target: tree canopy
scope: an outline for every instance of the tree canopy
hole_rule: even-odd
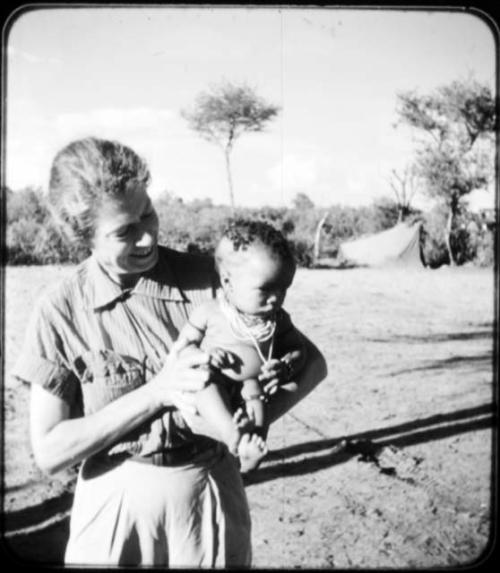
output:
[[[489,87],[470,78],[465,80],[457,80],[440,87],[428,94],[419,95],[414,91],[399,93],[397,111],[401,121],[415,128],[423,137],[420,141],[415,164],[419,175],[422,179],[427,194],[444,202],[449,210],[447,229],[450,263],[454,262],[450,239],[456,217],[460,211],[462,199],[472,191],[486,188],[494,175],[494,135],[497,124],[495,101]]]
[[[437,143],[454,137],[463,145],[472,147],[478,137],[493,133],[496,127],[495,102],[489,87],[472,79],[467,80],[457,80],[438,88],[430,94],[418,95],[415,90],[398,94],[399,104],[398,112],[402,120],[412,126],[425,131],[433,137]]]
[[[225,81],[220,84],[211,86],[209,90],[198,95],[191,110],[181,110],[181,115],[187,120],[190,127],[206,140],[213,142],[220,146],[224,151],[231,206],[234,207],[234,196],[230,160],[230,155],[236,139],[246,132],[259,132],[263,131],[267,123],[278,114],[279,110],[277,106],[268,103],[258,95],[254,89],[246,84],[238,85]]]

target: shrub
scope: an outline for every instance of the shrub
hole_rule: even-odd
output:
[[[292,239],[289,241],[298,267],[311,268],[314,262],[313,250],[313,246],[310,241],[307,241],[299,239]]]
[[[484,223],[479,214],[470,212],[463,208],[455,220],[450,239],[451,246],[457,265],[472,263],[481,266],[488,266],[494,264],[494,253],[493,232]],[[449,256],[446,246],[446,240],[445,236],[448,213],[446,206],[438,205],[423,216],[424,221],[423,234],[423,253],[426,264],[432,268],[438,267],[444,264],[449,264]]]
[[[214,206],[210,200],[196,200],[185,204],[182,199],[175,197],[168,193],[165,193],[153,202],[159,216],[159,242],[175,249],[208,254],[213,253],[218,233],[227,222],[231,215],[231,210],[225,206]]]
[[[48,214],[42,190],[38,188],[27,187],[28,188],[15,192],[8,190],[6,191],[7,221],[7,225],[23,219],[37,223],[44,223],[47,218]]]
[[[446,245],[446,230],[447,212],[444,206],[438,205],[425,214],[424,217],[421,239],[423,257],[427,266],[431,268],[437,268],[445,264],[449,264],[449,257]]]
[[[6,256],[8,264],[27,264],[38,265],[68,263],[77,263],[84,259],[89,253],[87,249],[80,244],[73,244],[62,238],[49,212],[44,195],[40,189],[29,188],[16,192],[7,192],[7,211]]]
[[[299,198],[291,209],[265,206],[260,208],[238,208],[233,211],[229,206],[215,205],[209,199],[187,202],[167,192],[153,201],[160,221],[159,242],[175,249],[207,254],[212,254],[223,227],[234,217],[255,218],[265,220],[280,230],[290,242],[299,266],[308,267],[313,265],[314,240],[318,225],[325,212],[325,208],[318,208],[304,196]],[[16,192],[6,190],[7,218],[6,246],[8,264],[32,264],[77,263],[89,255],[89,251],[79,243],[69,243],[61,237],[51,217],[41,190],[29,188]],[[374,233],[393,226],[397,220],[397,206],[388,199],[378,199],[371,206],[353,207],[334,205],[328,208],[328,218],[323,228],[321,244],[323,256],[335,257],[341,242],[353,237]],[[494,261],[493,233],[480,216],[463,211],[457,220],[452,237],[452,246],[460,264],[472,261],[479,265],[492,265]],[[438,206],[421,217],[424,221],[422,239],[425,262],[433,268],[449,262],[444,233],[447,215],[444,207]]]
[[[474,261],[478,266],[485,267],[489,267],[494,265],[495,261],[495,251],[494,236],[493,231],[488,229],[484,229],[484,233],[479,243],[476,251],[476,255]]]

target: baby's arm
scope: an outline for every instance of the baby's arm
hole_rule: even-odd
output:
[[[254,425],[256,430],[260,433],[265,432],[266,421],[265,420],[265,404],[263,400],[264,396],[261,386],[258,380],[254,378],[249,378],[244,380],[242,384],[241,395],[242,398],[245,403],[245,409],[248,416]]]
[[[275,355],[279,357],[268,361],[263,365],[259,379],[263,386],[264,391],[266,395],[271,395],[277,391],[278,387],[287,384],[288,391],[295,391],[297,387],[295,380],[296,376],[305,365],[307,361],[307,354],[304,342],[300,333],[292,323],[288,314],[283,312],[275,337]]]
[[[204,338],[210,317],[210,313],[214,311],[210,302],[196,307],[190,315],[188,320],[180,332],[178,339],[185,340],[187,344],[192,344],[199,347]],[[231,352],[221,348],[212,348],[210,351],[210,365],[218,369],[231,368],[237,361]]]

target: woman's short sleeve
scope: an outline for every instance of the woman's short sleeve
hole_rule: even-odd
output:
[[[59,397],[71,405],[75,403],[79,389],[79,381],[75,374],[65,363],[63,346],[54,323],[50,304],[45,298],[45,304],[42,300],[37,304],[29,321],[22,349],[10,374],[16,378],[28,383],[38,384],[51,393]]]

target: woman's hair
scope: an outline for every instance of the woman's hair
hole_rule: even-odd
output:
[[[61,230],[68,238],[82,240],[89,246],[94,236],[96,217],[105,199],[117,199],[125,194],[128,189],[139,188],[146,188],[150,180],[150,172],[145,162],[130,148],[117,142],[91,137],[71,142],[56,155],[51,168],[49,186],[49,201],[52,212]]]
[[[268,223],[260,220],[238,219],[231,222],[225,229],[215,251],[215,258],[217,269],[220,269],[223,264],[236,253],[248,250],[249,246],[261,245],[273,256],[295,267],[295,260],[289,244],[281,232]]]

